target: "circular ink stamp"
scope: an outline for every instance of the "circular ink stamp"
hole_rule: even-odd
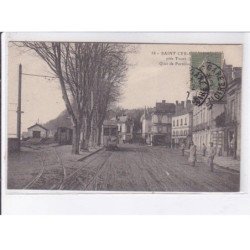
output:
[[[201,69],[191,66],[190,72],[191,80],[191,89],[193,93],[193,97],[192,102],[194,105],[201,106],[206,100],[209,94],[209,89],[210,89],[208,80],[207,80],[206,76]]]
[[[206,102],[207,105],[210,109],[213,105],[213,103],[217,103],[222,100],[226,93],[227,89],[227,83],[226,78],[223,71],[221,67],[209,61],[207,61],[203,63],[199,69],[204,73],[209,84],[209,95]]]

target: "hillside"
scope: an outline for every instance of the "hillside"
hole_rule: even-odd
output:
[[[61,113],[60,113],[58,117],[52,120],[51,120],[44,124],[42,125],[44,126],[48,129],[53,131],[57,130],[58,127],[67,127],[71,128],[72,126],[71,120],[69,115],[67,111],[68,110],[66,110]]]
[[[141,128],[140,119],[144,112],[144,108],[138,109],[125,109],[117,107],[107,112],[107,119],[109,119],[126,114],[132,118],[133,118],[134,122],[134,126],[135,131],[139,131]],[[48,129],[54,131],[56,131],[58,127],[65,127],[72,128],[72,125],[70,117],[67,111],[68,110],[66,110],[61,113],[60,113],[58,117],[54,119],[49,121],[42,126],[44,126]],[[149,113],[152,113],[154,109],[153,108],[149,108],[147,109]]]

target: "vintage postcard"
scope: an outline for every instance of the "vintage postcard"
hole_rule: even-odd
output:
[[[39,41],[8,41],[8,78],[7,93],[8,131],[7,190],[84,191],[157,192],[240,192],[241,132],[241,106],[242,62],[243,48],[241,44],[173,44],[109,42]]]

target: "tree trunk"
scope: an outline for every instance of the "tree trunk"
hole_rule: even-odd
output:
[[[89,149],[89,145],[91,133],[91,123],[87,121],[86,124],[85,129],[84,140],[84,144],[83,148],[84,150],[88,150]]]
[[[81,125],[77,123],[77,124],[74,125],[73,129],[73,133],[72,148],[72,154],[79,154],[80,144],[80,139]]]
[[[97,145],[100,146],[101,144],[101,139],[102,131],[102,127],[100,124],[97,129],[97,135],[98,133],[97,138]]]

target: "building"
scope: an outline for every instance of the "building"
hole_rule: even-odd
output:
[[[217,149],[217,155],[225,155],[225,121],[225,109],[226,104],[225,100],[222,100],[217,103],[213,103],[213,106],[210,110],[205,103],[200,106],[194,106],[193,111],[193,132],[192,130],[194,144],[196,145],[198,150],[201,150],[204,143],[208,147],[211,141]]]
[[[48,129],[37,123],[35,124],[34,125],[29,127],[28,130],[28,137],[31,138],[47,138],[48,136]]]
[[[172,117],[175,113],[175,104],[173,103],[167,103],[164,99],[161,103],[156,103],[155,111],[152,115],[152,120],[151,137],[151,141],[152,145],[166,145],[170,147],[171,145],[172,124]]]
[[[177,100],[176,103],[176,110],[175,114],[172,118],[172,147],[174,147],[178,146],[183,143],[189,147],[190,143],[192,139],[192,131],[193,111],[193,106],[190,100],[186,100],[186,106],[183,100],[180,104]]]
[[[227,81],[227,91],[223,99],[217,102],[213,102],[213,105],[211,109],[208,108],[205,103],[200,106],[194,106],[193,113],[193,140],[199,150],[202,148],[203,142],[207,147],[212,141],[217,150],[217,155],[229,156],[233,156],[239,158],[240,152],[240,110],[241,88],[241,68],[237,67],[232,68],[232,65],[227,65],[224,60],[223,67],[223,71]]]
[[[144,114],[141,117],[140,121],[142,125],[142,139],[148,144],[152,143],[151,142],[151,137],[152,121],[152,116],[149,112],[148,109],[147,110],[145,106]]]
[[[127,115],[121,115],[123,116],[119,116],[116,118],[117,122],[119,137],[120,141],[124,142],[131,142],[133,139],[133,131],[134,123],[132,118]]]
[[[241,81],[242,67],[234,67],[234,68],[230,65],[232,67],[228,67],[228,85],[227,94],[226,117],[226,122],[225,120],[226,129],[225,134],[226,132],[225,145],[226,151],[228,156],[231,156],[238,159],[240,158],[241,140]]]

